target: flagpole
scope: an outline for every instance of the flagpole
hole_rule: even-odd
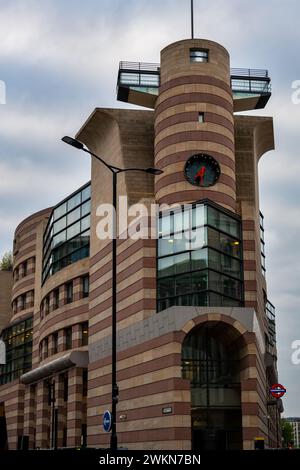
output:
[[[194,38],[194,4],[193,0],[191,0],[191,36],[193,40]]]

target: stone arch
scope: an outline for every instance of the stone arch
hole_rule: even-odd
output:
[[[200,330],[206,325],[213,330],[215,335],[221,339],[224,344],[234,346],[238,351],[240,382],[242,422],[242,430],[243,448],[248,449],[252,448],[254,435],[259,435],[258,428],[255,415],[258,414],[258,402],[260,398],[258,392],[259,386],[257,376],[258,350],[257,350],[255,333],[248,331],[241,322],[227,315],[216,313],[209,313],[211,314],[202,315],[194,318],[185,323],[181,329],[182,335],[182,346],[188,336],[194,331]]]

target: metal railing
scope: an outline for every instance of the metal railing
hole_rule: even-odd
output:
[[[259,78],[265,78],[263,79],[269,78],[268,71],[269,70],[260,69],[256,69],[236,68],[232,68],[230,69],[231,77],[240,77]]]
[[[118,85],[158,88],[160,85],[160,64],[156,63],[133,62],[125,61],[121,61],[119,65]],[[267,70],[259,69],[231,68],[231,87],[233,92],[261,94],[267,94],[271,93],[270,77]]]
[[[270,81],[268,80],[249,79],[231,78],[231,87],[233,92],[237,92],[250,93],[260,94],[271,93],[271,88]]]
[[[160,68],[160,64],[156,63],[152,63],[136,62],[121,61],[119,65],[119,70],[143,71],[150,72],[158,72],[159,74]]]

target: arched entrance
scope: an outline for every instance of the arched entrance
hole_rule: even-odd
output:
[[[192,449],[197,450],[203,450],[242,449],[242,423],[239,350],[236,345],[236,335],[232,333],[232,328],[223,323],[210,322],[198,328],[193,329],[185,338],[182,349],[182,368],[183,378],[190,380],[191,386],[192,432]]]

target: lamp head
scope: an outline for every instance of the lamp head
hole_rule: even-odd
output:
[[[62,139],[62,141],[78,149],[84,150],[84,145],[80,142],[77,140],[73,138],[68,136],[64,136]]]

